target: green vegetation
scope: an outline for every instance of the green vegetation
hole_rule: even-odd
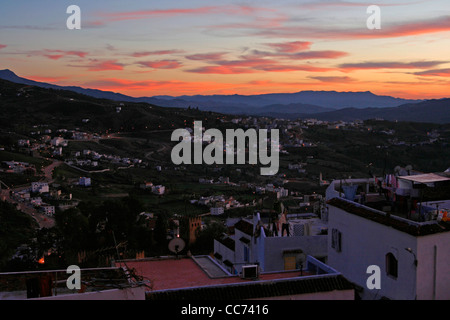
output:
[[[30,265],[22,265],[19,263],[14,263],[10,261],[12,255],[16,252],[17,248],[23,244],[27,244],[31,238],[35,235],[35,230],[36,224],[30,216],[19,211],[11,204],[1,201],[0,204],[0,271],[15,271],[19,268],[26,268]]]
[[[50,250],[54,252],[47,261],[45,267],[59,267],[78,262],[78,253],[87,251],[88,255],[81,266],[97,266],[103,263],[102,256],[121,258],[133,257],[133,252],[144,251],[147,256],[167,254],[167,237],[174,228],[174,220],[191,215],[203,215],[209,212],[209,207],[190,202],[207,196],[222,195],[226,198],[232,197],[242,204],[256,204],[227,210],[222,217],[202,216],[205,227],[198,235],[198,241],[191,247],[193,253],[206,254],[211,252],[214,238],[224,231],[222,223],[223,217],[241,217],[251,215],[255,209],[278,209],[278,205],[272,196],[256,194],[253,189],[244,186],[248,183],[261,186],[270,183],[304,194],[323,193],[326,187],[319,184],[320,173],[325,180],[366,177],[392,172],[395,167],[410,165],[416,170],[427,172],[442,172],[448,168],[450,155],[450,125],[367,120],[362,126],[331,129],[324,125],[288,129],[296,133],[296,139],[312,142],[312,147],[286,147],[287,154],[280,154],[280,168],[278,176],[260,176],[259,165],[194,165],[176,166],[172,163],[170,153],[176,142],[171,142],[171,132],[177,128],[192,127],[193,120],[202,120],[204,127],[222,130],[239,127],[228,121],[235,117],[192,109],[164,108],[142,103],[126,103],[119,114],[115,111],[120,102],[92,98],[67,91],[36,88],[0,81],[2,97],[0,101],[0,145],[8,151],[0,151],[0,161],[19,161],[34,164],[38,170],[52,162],[20,151],[16,144],[18,138],[40,141],[39,135],[30,135],[41,126],[54,131],[64,128],[70,130],[63,137],[69,139],[74,128],[102,137],[95,140],[71,140],[63,150],[62,160],[72,158],[74,152],[81,151],[81,159],[90,157],[82,154],[82,150],[91,150],[101,154],[141,159],[142,164],[131,167],[99,159],[99,166],[111,170],[104,172],[85,172],[63,163],[54,169],[53,178],[65,194],[71,194],[79,203],[77,207],[55,213],[56,225],[53,229],[35,230],[32,221],[9,205],[0,205],[0,266],[14,268],[9,259],[18,245],[28,242],[38,256]],[[40,178],[20,174],[0,173],[0,179],[10,186],[27,184]],[[166,186],[165,195],[157,195],[139,186],[145,182]],[[199,177],[216,180],[220,177],[228,177],[233,184],[199,184]],[[81,176],[92,178],[92,187],[82,187],[77,184]],[[291,138],[283,134],[283,128],[292,123],[279,121],[282,143]],[[305,172],[290,170],[288,164],[303,163]],[[153,213],[153,218],[142,218],[141,212]],[[272,124],[272,120],[267,118],[257,125]],[[27,93],[18,97],[16,90],[23,90]],[[17,269],[27,267],[15,261]],[[45,153],[50,155],[52,150],[48,147]],[[49,200],[53,204],[58,204],[58,200]],[[93,168],[82,168],[88,171],[97,170]]]

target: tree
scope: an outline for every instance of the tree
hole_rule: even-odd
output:
[[[195,242],[191,248],[192,253],[199,254],[210,254],[214,249],[214,239],[216,239],[226,232],[226,228],[224,224],[221,223],[214,220],[206,220],[206,226],[198,232],[197,237]]]

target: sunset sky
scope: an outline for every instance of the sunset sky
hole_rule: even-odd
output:
[[[17,1],[2,1],[0,13],[0,69],[9,69],[22,77],[62,85],[73,85],[117,92],[134,96],[214,94],[252,94],[309,90],[364,91],[404,98],[450,98],[450,0],[341,1],[265,0],[220,1],[192,0],[160,0],[104,1],[21,0]],[[66,27],[67,7],[73,4],[81,7],[81,30],[70,30]],[[378,5],[381,9],[381,30],[368,30],[366,21],[370,15],[366,12],[368,5]]]

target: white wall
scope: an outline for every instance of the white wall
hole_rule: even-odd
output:
[[[363,298],[370,299],[378,299],[385,296],[391,299],[415,299],[416,275],[413,255],[404,249],[410,248],[417,253],[417,238],[413,236],[395,229],[346,212],[333,206],[329,206],[328,258],[327,264],[343,274],[346,278],[364,288]],[[369,290],[366,285],[369,275],[366,268],[371,265],[378,265],[381,270],[381,289]],[[391,251],[398,259],[398,276],[395,280],[386,274],[385,255]],[[334,227],[342,233],[342,251],[338,252],[331,247],[331,234]]]
[[[249,258],[248,263],[253,263],[255,262],[254,258],[253,245],[252,237],[242,232],[238,229],[235,229],[235,260],[234,262],[236,263],[235,267],[238,272],[240,272],[242,267],[246,263],[244,260],[244,246],[247,246],[249,249]],[[239,240],[242,236],[250,240],[251,241],[247,244],[246,244]]]
[[[327,257],[327,235],[318,235],[316,236],[307,236],[285,237],[273,237],[265,238],[265,267],[264,271],[268,272],[271,271],[280,271],[284,270],[284,263],[283,250],[301,249],[306,254],[315,257]],[[304,266],[306,268],[306,262]]]
[[[235,259],[235,252],[222,244],[218,241],[214,239],[214,252],[216,252],[223,256],[221,260],[215,259],[218,263],[231,273],[232,271],[229,267],[222,263],[226,260],[230,261],[230,262],[234,263]]]
[[[431,300],[435,299],[440,300],[450,300],[450,251],[449,247],[450,241],[450,232],[446,232],[425,236],[418,238],[417,257],[418,263],[417,284],[418,282],[417,293],[417,298],[421,300]]]

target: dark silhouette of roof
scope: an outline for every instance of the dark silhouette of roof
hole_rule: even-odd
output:
[[[223,245],[231,250],[235,251],[235,242],[232,238],[228,237],[224,236],[226,237],[217,238],[216,240],[220,243],[223,244]]]
[[[293,278],[274,281],[259,281],[249,282],[242,284],[232,284],[212,286],[207,286],[172,290],[150,291],[146,293],[146,300],[171,300],[175,301],[184,300],[239,300],[277,297],[324,292],[348,290],[354,290],[355,286],[341,275],[333,275],[324,277]]]
[[[241,220],[235,224],[235,229],[237,229],[246,234],[250,236],[253,236],[253,224],[243,219]]]

